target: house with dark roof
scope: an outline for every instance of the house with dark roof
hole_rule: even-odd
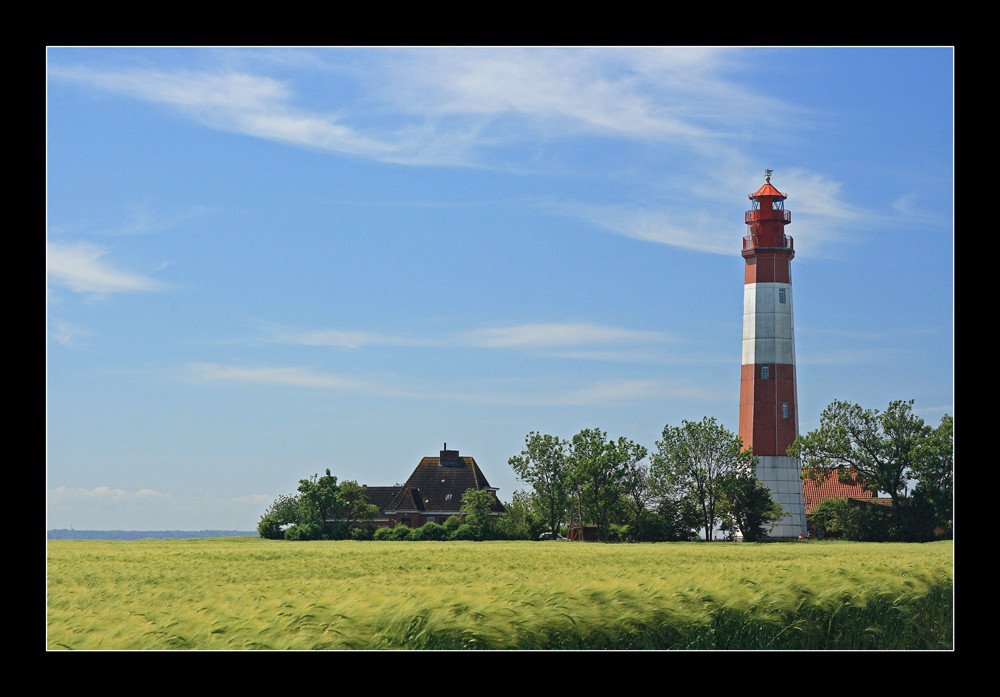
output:
[[[369,500],[379,508],[382,513],[373,521],[377,527],[391,527],[402,523],[414,529],[428,522],[442,523],[449,517],[460,514],[463,494],[470,489],[489,492],[493,498],[491,509],[493,515],[503,515],[507,510],[497,496],[497,488],[491,486],[474,458],[460,455],[458,450],[448,450],[446,444],[437,457],[423,457],[403,485],[391,486],[367,486],[366,490]]]

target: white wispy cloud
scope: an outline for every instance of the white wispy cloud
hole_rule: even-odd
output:
[[[644,140],[696,141],[747,132],[767,126],[776,126],[791,114],[803,115],[804,111],[728,77],[739,62],[740,50],[716,47],[529,48],[511,47],[480,47],[476,48],[404,49],[382,53],[383,78],[379,95],[397,109],[437,117],[453,116],[520,117],[519,126],[529,125],[537,132],[563,131],[597,133]],[[503,122],[492,122],[502,134]]]
[[[900,223],[909,226],[929,227],[934,226],[954,226],[951,210],[947,210],[943,213],[936,207],[926,205],[927,198],[931,196],[939,197],[939,194],[929,194],[925,191],[912,191],[892,201],[891,205],[893,218],[884,222],[891,224]],[[950,199],[950,181],[941,185],[940,189],[949,192]]]
[[[59,343],[65,346],[71,346],[75,345],[78,339],[92,336],[93,333],[89,330],[64,321],[58,321],[53,323],[49,331],[49,336]]]
[[[157,499],[171,499],[171,494],[159,492],[149,489],[142,489],[132,492],[120,489],[101,486],[91,489],[86,489],[67,487],[60,487],[48,491],[48,500],[50,504],[57,504],[69,501],[86,501],[95,503],[110,502],[146,502]]]
[[[475,402],[513,406],[555,406],[576,407],[615,406],[655,401],[686,400],[714,402],[727,399],[731,396],[728,390],[716,389],[700,384],[685,385],[663,380],[622,378],[596,381],[580,387],[566,389],[554,388],[539,390],[525,390],[514,393],[495,392],[463,393],[446,396],[448,400]]]
[[[722,179],[707,175],[696,187],[684,182],[677,184],[669,203],[631,202],[627,204],[549,203],[546,208],[551,214],[577,218],[604,230],[635,239],[713,254],[732,255],[739,249],[746,227],[741,216],[734,217],[732,202],[744,200],[748,210],[752,204],[747,196],[763,182],[762,172],[756,172],[740,157],[732,155],[732,174]],[[796,168],[781,171],[781,189],[794,192],[787,205],[792,214],[792,224],[787,231],[795,240],[796,249],[806,251],[813,256],[824,255],[847,237],[845,230],[851,224],[871,214],[848,202],[842,194],[843,184],[817,173]],[[686,199],[688,205],[676,205],[677,198]]]
[[[293,105],[293,91],[288,85],[276,79],[230,69],[215,71],[173,71],[134,69],[126,70],[98,70],[84,67],[50,66],[50,78],[67,80],[169,106],[210,127],[306,147],[362,155],[392,161],[399,146],[363,135],[354,129],[341,123],[334,113],[315,113]]]
[[[722,230],[716,225],[696,220],[694,215],[668,211],[664,209],[654,209],[620,205],[595,206],[591,205],[576,205],[563,207],[567,213],[613,233],[640,240],[716,254],[732,254],[738,242],[739,225],[735,224]]]
[[[562,210],[615,233],[655,243],[729,255],[741,227],[720,228],[716,203],[739,195],[748,171],[740,144],[752,140],[754,133],[808,123],[811,113],[731,78],[745,53],[737,49],[702,47],[555,48],[471,47],[457,48],[352,49],[306,52],[213,52],[205,55],[225,55],[224,64],[208,64],[200,70],[123,68],[110,69],[52,64],[50,77],[161,104],[213,128],[281,142],[294,146],[415,166],[537,167],[537,154],[554,142],[585,135],[662,146],[660,160],[684,163],[663,184],[672,200],[601,207],[566,202]],[[838,196],[839,184],[802,170],[782,172],[782,185],[794,189],[799,213],[815,217],[806,245],[835,236],[838,223],[854,213]],[[321,100],[310,99],[315,90],[300,83],[279,55],[292,56],[296,67],[328,87]],[[658,171],[642,179],[662,181],[664,174]],[[675,205],[679,197],[689,197],[686,205]]]
[[[500,48],[469,48],[354,49],[333,53],[318,50],[311,74],[324,76],[358,93],[349,101],[333,100],[325,110],[305,105],[309,92],[288,77],[280,78],[237,65],[253,64],[280,71],[280,62],[253,60],[248,53],[230,53],[225,65],[200,69],[96,68],[56,64],[49,67],[50,79],[69,80],[92,87],[166,105],[210,127],[307,147],[411,164],[484,164],[477,155],[509,144],[582,133],[674,143],[690,148],[785,120],[798,109],[757,93],[724,76],[736,51],[722,48]],[[300,69],[311,64],[298,61]]]
[[[845,182],[835,181],[819,173],[797,168],[781,171],[781,186],[783,193],[794,192],[786,204],[788,208],[793,209],[793,225],[798,215],[805,216],[815,228],[820,223],[835,227],[870,216],[871,213],[851,203],[842,193]],[[825,231],[824,239],[831,240],[832,231]]]
[[[630,344],[667,341],[669,337],[665,332],[634,330],[583,323],[537,323],[510,327],[479,329],[463,333],[458,336],[459,342],[467,345],[491,348],[544,348],[614,344]]]
[[[432,339],[424,339],[366,331],[339,330],[335,329],[308,331],[295,330],[271,325],[265,330],[269,333],[268,340],[273,342],[297,345],[355,349],[366,346],[402,346],[435,345],[440,341]]]
[[[104,248],[85,242],[70,243],[48,242],[46,246],[46,269],[49,280],[78,292],[98,294],[162,290],[166,286],[161,282],[152,278],[120,269],[105,259],[109,252]]]
[[[364,392],[382,392],[378,386],[358,379],[296,366],[286,367],[264,366],[251,367],[224,365],[208,363],[196,363],[189,366],[195,375],[202,380],[254,383]]]
[[[419,336],[333,329],[312,331],[303,331],[272,325],[265,328],[269,341],[296,345],[354,349],[369,346],[439,346],[508,349],[526,349],[581,348],[612,345],[636,345],[671,341],[672,337],[667,332],[628,329],[610,326],[571,322],[567,323],[535,323],[503,327],[486,328],[429,336]]]
[[[653,89],[657,78],[665,74],[680,76],[701,58],[707,66],[716,50],[698,49],[671,53],[669,57],[682,61],[656,61],[664,54],[658,49],[639,49],[632,51],[589,49],[472,48],[456,49],[410,50],[396,54],[404,60],[393,61],[394,78],[390,83],[391,91],[383,92],[399,108],[436,117],[454,116],[499,118],[512,117],[530,133],[568,127],[574,132],[594,132],[611,133],[631,138],[671,138],[705,136],[710,134],[676,107],[682,94],[689,94],[694,81],[675,80],[671,90]],[[496,134],[512,135],[503,131],[505,124],[497,124]]]
[[[116,229],[108,230],[111,235],[141,235],[164,232],[185,224],[207,213],[210,209],[205,206],[192,206],[185,209],[165,212],[157,209],[153,203],[145,199],[132,204],[128,220]]]
[[[272,366],[249,367],[200,363],[187,366],[195,378],[201,381],[286,386],[351,392],[374,396],[422,400],[520,406],[540,406],[553,405],[576,406],[620,404],[659,398],[671,393],[678,394],[693,390],[700,394],[704,394],[704,388],[680,388],[646,379],[601,380],[579,387],[567,388],[537,380],[531,381],[529,386],[512,385],[505,389],[478,389],[473,385],[468,385],[459,392],[442,391],[439,385],[433,389],[422,390],[390,383],[366,381],[302,367]]]

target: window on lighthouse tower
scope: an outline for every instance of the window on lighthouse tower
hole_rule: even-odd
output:
[[[761,367],[761,379],[769,379],[769,366],[765,365]]]

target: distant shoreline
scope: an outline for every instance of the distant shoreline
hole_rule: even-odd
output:
[[[258,537],[257,531],[219,530],[184,531],[180,530],[145,531],[105,530],[82,530],[54,529],[47,531],[47,540],[131,540],[154,539],[174,539],[191,538],[247,536]]]

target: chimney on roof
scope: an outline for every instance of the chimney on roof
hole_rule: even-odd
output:
[[[460,464],[459,450],[447,450],[447,443],[444,443],[444,449],[440,450],[439,464],[445,466],[454,466]]]

